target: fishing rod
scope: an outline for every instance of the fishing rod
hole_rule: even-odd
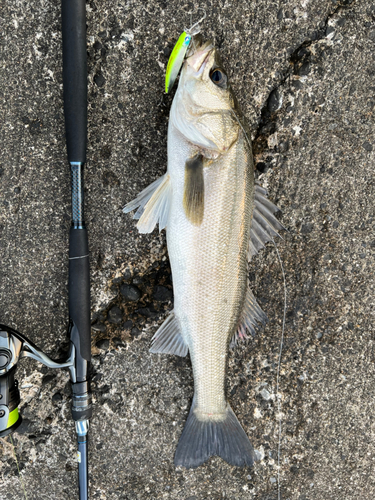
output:
[[[20,394],[15,376],[18,361],[23,357],[30,357],[51,368],[69,368],[72,391],[72,417],[75,422],[78,445],[79,500],[88,500],[88,464],[87,439],[90,419],[92,415],[92,406],[89,379],[89,365],[91,358],[90,297],[89,257],[87,232],[84,219],[83,169],[86,159],[87,131],[87,72],[86,49],[86,13],[85,0],[62,0],[63,75],[65,127],[68,158],[71,172],[72,221],[69,240],[69,271],[68,300],[69,316],[68,335],[70,339],[70,347],[66,362],[55,362],[26,337],[11,327],[0,324],[0,438],[10,434],[18,428],[22,420],[18,407],[20,403]]]

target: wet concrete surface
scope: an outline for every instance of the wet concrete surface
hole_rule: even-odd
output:
[[[96,499],[273,500],[278,499],[278,432],[281,418],[280,498],[292,500],[373,499],[375,492],[373,469],[375,456],[374,365],[374,261],[375,245],[374,146],[374,73],[375,9],[368,1],[311,1],[262,2],[206,2],[200,4],[171,2],[87,2],[89,89],[89,134],[85,191],[91,255],[94,418],[91,422],[89,454],[91,498]],[[189,9],[206,8],[203,35],[214,38],[221,51],[227,72],[252,130],[258,177],[282,212],[280,220],[288,230],[278,244],[287,280],[286,326],[280,373],[280,410],[277,402],[276,381],[283,312],[283,282],[275,250],[271,244],[251,262],[250,285],[270,320],[254,339],[231,352],[228,373],[228,399],[262,459],[251,469],[237,469],[214,457],[196,471],[173,467],[173,455],[191,403],[193,385],[190,360],[147,353],[153,332],[173,306],[173,293],[164,232],[139,235],[130,216],[122,214],[121,207],[165,171],[168,115],[172,97],[163,95],[165,69],[171,49],[182,29],[190,24]],[[17,328],[55,358],[66,350],[68,237],[70,222],[70,182],[65,150],[62,92],[60,5],[57,1],[35,3],[20,1],[1,5],[2,69],[0,75],[1,128],[0,173],[0,322]],[[67,373],[50,371],[31,360],[22,360],[18,369],[24,422],[13,438],[27,499],[76,499],[77,469],[75,435],[70,413],[70,385]],[[2,438],[1,499],[25,499],[10,441]]]

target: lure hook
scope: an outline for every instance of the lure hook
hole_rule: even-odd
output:
[[[187,34],[191,36],[191,37],[198,34],[201,30],[200,25],[206,17],[206,13],[205,9],[201,8],[196,9],[203,12],[203,16],[195,23],[188,29],[183,30],[187,33]],[[192,24],[192,12],[190,12],[190,21]]]

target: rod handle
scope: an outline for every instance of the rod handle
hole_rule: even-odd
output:
[[[69,316],[73,324],[72,333],[76,337],[78,336],[79,347],[76,354],[89,362],[91,358],[91,333],[90,310],[90,283],[89,258],[87,232],[85,227],[78,229],[70,228],[69,257]],[[87,374],[77,374],[79,382]],[[76,344],[76,339],[71,340]]]
[[[85,163],[86,156],[87,134],[87,77],[86,32],[86,5],[85,0],[62,0],[62,30],[63,52],[63,88],[66,137],[68,156],[69,162],[78,162]]]

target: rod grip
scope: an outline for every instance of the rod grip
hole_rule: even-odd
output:
[[[63,88],[66,137],[68,156],[69,162],[78,162],[85,163],[86,156],[87,134],[87,72],[86,39],[86,7],[85,0],[62,0],[62,30],[63,52]]]
[[[91,335],[90,312],[90,285],[89,262],[88,241],[86,228],[76,229],[72,227],[70,231],[69,258],[69,316],[74,325],[75,334],[79,335],[79,354],[85,361],[90,361],[91,357]]]

